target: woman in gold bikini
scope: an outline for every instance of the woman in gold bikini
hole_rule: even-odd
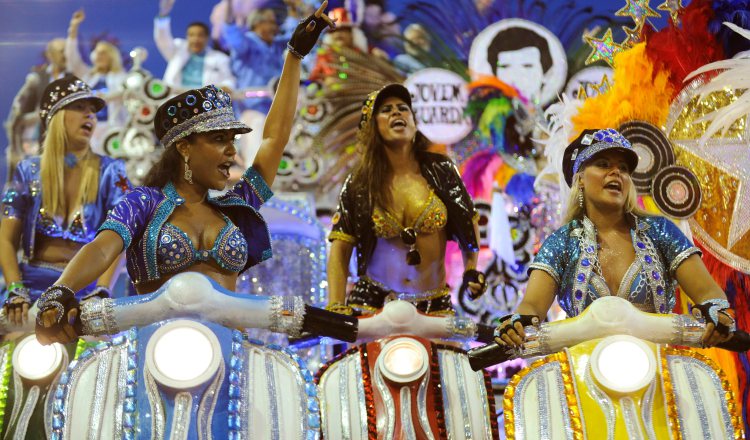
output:
[[[484,275],[475,269],[479,249],[476,211],[453,162],[445,155],[428,152],[431,142],[417,129],[409,91],[400,84],[390,84],[368,96],[362,109],[357,143],[363,156],[343,186],[329,239],[332,243],[328,260],[329,310],[346,314],[371,314],[380,310],[387,301],[397,299],[412,302],[421,312],[433,315],[446,315],[454,313],[446,280],[445,257],[447,240],[456,240],[462,251],[465,270],[463,280],[472,297],[479,297],[486,288]],[[359,278],[352,291],[347,296],[346,289],[350,258],[355,247],[357,251],[357,274]]]

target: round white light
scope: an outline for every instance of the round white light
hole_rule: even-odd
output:
[[[617,335],[608,337],[599,342],[592,352],[590,364],[594,377],[600,385],[612,392],[626,394],[632,393],[644,388],[654,379],[656,372],[656,359],[651,347],[641,340],[631,336],[623,335]]]
[[[14,369],[19,375],[25,379],[33,381],[41,380],[54,374],[60,369],[63,359],[63,345],[56,343],[45,346],[41,345],[37,340],[35,335],[29,335],[23,339],[17,344],[12,357],[12,364]]]
[[[404,337],[395,339],[386,344],[379,356],[377,362],[378,367],[383,374],[391,381],[399,383],[407,383],[415,381],[424,375],[429,364],[427,351],[421,343],[414,339]]]
[[[169,323],[158,329],[149,340],[146,351],[146,364],[154,378],[160,383],[174,389],[188,389],[202,384],[214,376],[222,360],[221,348],[215,334],[207,327],[195,321],[183,320],[177,320]]]

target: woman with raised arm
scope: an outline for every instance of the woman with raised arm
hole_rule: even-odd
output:
[[[635,188],[630,175],[638,164],[638,156],[627,139],[613,129],[587,129],[567,147],[563,156],[563,169],[565,180],[572,190],[567,206],[566,223],[546,239],[530,268],[530,276],[525,296],[514,314],[503,318],[495,333],[497,344],[519,346],[526,340],[523,327],[544,318],[555,297],[569,317],[577,316],[597,298],[614,295],[627,299],[642,311],[653,313],[670,313],[675,303],[675,282],[689,296],[708,323],[703,339],[704,346],[713,346],[727,340],[736,328],[734,316],[724,293],[709,274],[700,257],[700,252],[673,222],[663,217],[650,215],[638,208]]]
[[[31,304],[39,298],[43,291],[59,278],[63,270],[84,245],[92,241],[110,209],[118,203],[129,186],[123,161],[92,153],[90,140],[97,125],[96,112],[105,106],[105,102],[94,95],[88,85],[73,75],[51,82],[45,89],[40,107],[40,116],[44,138],[41,156],[27,158],[18,164],[2,200],[2,221],[0,225],[0,264],[6,283],[4,309],[11,323],[18,325],[25,321]],[[79,300],[95,296],[109,296],[110,284],[116,268],[115,257],[100,272],[77,289]],[[18,261],[19,243],[22,248],[22,261]]]
[[[178,273],[192,271],[206,275],[228,290],[234,290],[239,273],[271,256],[270,238],[266,224],[256,210],[272,195],[270,190],[291,131],[299,87],[301,60],[312,48],[323,29],[334,25],[323,12],[328,2],[324,1],[316,13],[300,23],[291,38],[278,88],[264,127],[263,141],[252,166],[247,169],[239,183],[221,197],[210,197],[209,190],[224,190],[236,152],[235,137],[251,129],[235,119],[229,95],[212,85],[188,91],[165,102],[157,111],[154,125],[164,149],[163,157],[151,169],[145,180],[145,186],[133,189],[110,213],[93,242],[83,248],[71,262],[56,283],[45,292],[40,301],[36,327],[37,336],[42,343],[65,342],[75,339],[80,329],[79,307],[73,293],[101,274],[121,250],[126,249],[128,271],[139,294],[153,292]]]
[[[107,101],[107,105],[97,112],[98,126],[93,135],[92,146],[98,151],[102,150],[102,142],[109,128],[124,125],[129,115],[122,102],[122,94],[127,73],[123,68],[121,54],[118,48],[112,43],[102,40],[96,43],[90,55],[92,66],[86,63],[80,53],[78,33],[80,25],[85,19],[84,9],[80,9],[74,13],[70,20],[65,48],[67,71],[79,77],[85,82],[90,85],[94,93]]]
[[[465,269],[464,282],[473,297],[481,295],[486,288],[484,274],[476,270],[479,247],[476,210],[453,162],[445,155],[428,152],[431,143],[417,128],[409,91],[401,84],[391,84],[368,95],[362,110],[358,142],[363,155],[353,173],[346,179],[340,195],[338,208],[333,218],[333,230],[329,237],[332,242],[328,262],[329,310],[345,314],[371,314],[381,309],[386,301],[397,298],[411,302],[423,313],[435,315],[454,314],[449,288],[446,283],[445,255],[447,240],[456,240],[461,247]],[[350,259],[355,246],[357,250],[357,274],[360,278],[348,296],[346,290]]]

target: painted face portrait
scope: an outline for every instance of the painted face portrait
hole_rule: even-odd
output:
[[[494,75],[504,82],[514,87],[535,106],[544,106],[553,101],[564,85],[567,74],[567,60],[565,51],[558,38],[547,29],[534,22],[516,18],[498,21],[485,29],[473,40],[469,58],[469,69],[479,75]]]

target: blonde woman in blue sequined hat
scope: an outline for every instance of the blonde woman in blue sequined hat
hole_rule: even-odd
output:
[[[272,256],[267,225],[257,211],[272,194],[270,190],[291,132],[299,87],[301,58],[310,51],[324,28],[334,25],[323,12],[327,2],[313,15],[300,23],[291,38],[277,91],[263,129],[263,140],[254,162],[245,172],[240,182],[220,197],[209,197],[208,190],[223,190],[229,179],[229,169],[236,153],[235,137],[251,129],[235,119],[230,98],[226,93],[212,85],[188,91],[165,102],[158,110],[154,121],[156,132],[165,149],[163,156],[146,176],[144,186],[135,188],[109,213],[96,238],[73,259],[57,282],[45,292],[38,304],[37,337],[43,343],[71,341],[83,331],[78,314],[79,306],[72,293],[102,273],[121,250],[126,250],[128,272],[139,294],[152,293],[177,274],[188,271],[204,274],[226,289],[234,291],[239,273]]]
[[[523,328],[545,317],[555,297],[569,317],[577,316],[597,298],[615,294],[628,300],[642,311],[654,313],[671,313],[675,303],[675,281],[689,297],[708,323],[703,339],[704,346],[714,346],[729,339],[736,329],[734,315],[724,293],[709,274],[700,257],[700,250],[667,218],[649,215],[639,209],[631,174],[637,166],[638,158],[629,141],[614,129],[589,130],[585,131],[566,148],[563,157],[563,171],[565,180],[572,190],[567,208],[566,223],[546,239],[530,268],[530,276],[525,296],[515,313],[504,318],[496,331],[496,342],[501,345],[522,345],[525,339]]]
[[[19,323],[26,318],[29,307],[60,275],[67,264],[82,247],[93,240],[107,213],[120,199],[129,185],[122,161],[95,154],[91,151],[91,139],[97,124],[96,112],[105,106],[104,101],[94,95],[88,85],[73,75],[50,83],[45,90],[40,107],[40,116],[45,133],[41,156],[27,158],[19,163],[3,196],[3,217],[0,226],[0,264],[6,283],[4,309],[11,323]],[[116,268],[115,263],[101,273],[96,282],[92,279],[78,290],[78,299],[84,299],[95,296],[109,296],[109,284]],[[23,250],[21,263],[17,258],[19,242]]]

